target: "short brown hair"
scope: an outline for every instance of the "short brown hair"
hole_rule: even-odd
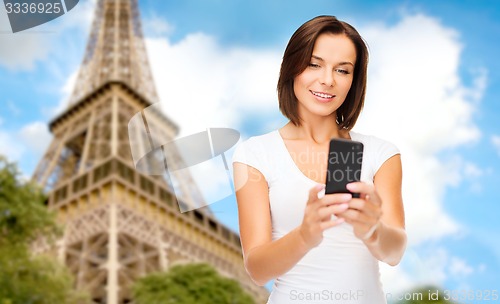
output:
[[[366,90],[367,69],[368,59],[368,50],[364,41],[355,28],[345,22],[339,20],[333,16],[318,16],[308,21],[298,28],[290,39],[284,53],[277,88],[278,93],[279,107],[282,113],[295,125],[301,125],[297,109],[297,99],[294,93],[294,78],[304,71],[310,62],[315,43],[319,35],[324,33],[343,34],[351,40],[355,46],[356,52],[356,60],[353,77],[353,82],[344,102],[337,110],[337,115],[336,119],[340,128],[344,128],[350,130],[356,122],[363,107]]]

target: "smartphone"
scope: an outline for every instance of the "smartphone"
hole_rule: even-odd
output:
[[[326,194],[339,193],[351,193],[346,187],[346,185],[351,182],[360,181],[364,146],[361,142],[343,139],[332,139],[330,142],[328,160],[326,179],[326,187],[325,192]],[[359,197],[359,193],[353,193],[353,197]]]

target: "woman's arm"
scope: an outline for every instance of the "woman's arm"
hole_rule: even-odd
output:
[[[361,198],[352,200],[349,204],[350,208],[340,216],[353,225],[355,234],[358,238],[362,239],[374,257],[393,266],[399,263],[405,251],[407,239],[405,229],[404,211],[401,192],[402,182],[402,171],[400,155],[395,155],[386,161],[377,172],[374,178],[374,186],[363,183],[353,183],[348,185],[349,190],[353,192],[361,193]]]
[[[322,239],[322,231],[339,224],[343,220],[331,220],[331,215],[346,210],[350,195],[329,195],[318,200],[318,193],[325,187],[316,185],[310,192],[303,223],[298,227],[279,239],[272,241],[272,233],[268,185],[263,175],[256,169],[241,163],[234,163],[234,177],[238,207],[240,235],[242,245],[245,268],[253,281],[261,286],[270,280],[284,274],[290,269],[311,249],[318,245]]]

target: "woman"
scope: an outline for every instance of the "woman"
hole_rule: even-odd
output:
[[[331,16],[319,16],[303,24],[291,37],[284,54],[277,88],[280,110],[291,121],[278,130],[251,138],[239,145],[233,156],[234,175],[239,214],[240,232],[246,270],[256,284],[263,285],[271,279],[276,279],[268,303],[386,303],[379,277],[378,261],[392,265],[398,264],[405,250],[406,238],[401,190],[402,171],[399,150],[390,143],[372,136],[363,135],[351,131],[363,107],[365,92],[368,56],[367,47],[357,31],[350,25]],[[324,194],[328,157],[329,142],[332,137],[363,142],[364,146],[361,181],[347,185],[350,192],[362,194],[354,199],[351,194]]]

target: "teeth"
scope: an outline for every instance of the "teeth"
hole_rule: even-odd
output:
[[[335,97],[333,96],[335,95],[331,95],[317,92],[311,91],[313,95],[323,98],[327,98],[327,99]]]

